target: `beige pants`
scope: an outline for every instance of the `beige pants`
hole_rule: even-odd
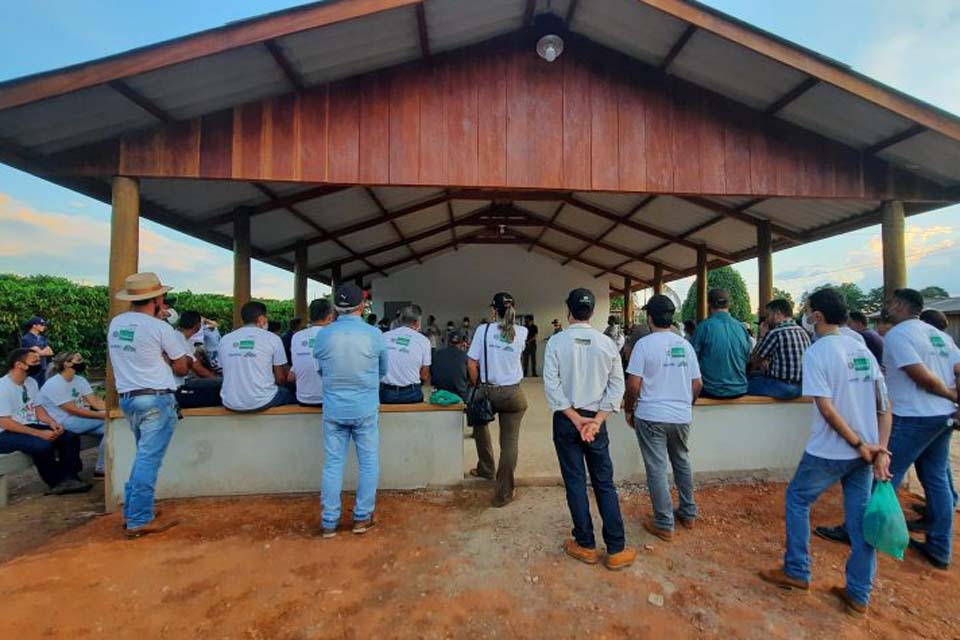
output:
[[[527,401],[519,384],[507,386],[486,386],[485,391],[499,420],[500,461],[496,468],[496,485],[494,499],[494,504],[505,504],[511,500],[514,488],[514,476],[517,462],[519,431],[522,419],[527,407]],[[494,452],[488,425],[473,428],[479,461],[477,469],[480,475],[489,477],[494,476]]]

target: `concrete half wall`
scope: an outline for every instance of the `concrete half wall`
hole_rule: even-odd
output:
[[[519,314],[533,314],[541,335],[538,362],[542,362],[543,340],[551,334],[550,321],[557,317],[565,327],[567,312],[564,302],[570,290],[581,286],[592,290],[597,298],[597,307],[591,324],[603,331],[609,314],[609,289],[606,279],[598,279],[578,268],[562,266],[554,260],[519,246],[468,245],[454,251],[372,282],[372,291],[375,313],[382,318],[385,301],[409,301],[419,304],[427,315],[435,315],[442,328],[451,319],[459,326],[464,316],[469,316],[473,326],[489,313],[489,305],[494,293],[507,290],[516,298]]]

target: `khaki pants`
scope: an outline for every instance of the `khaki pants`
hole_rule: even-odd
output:
[[[494,504],[505,504],[511,501],[514,488],[514,475],[517,463],[519,431],[522,419],[527,407],[527,401],[519,384],[507,386],[486,386],[485,391],[499,420],[500,461],[496,468],[496,485],[494,499]],[[474,436],[479,460],[477,469],[481,476],[494,476],[494,452],[488,425],[474,427]]]

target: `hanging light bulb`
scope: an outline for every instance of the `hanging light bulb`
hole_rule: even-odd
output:
[[[564,51],[564,41],[560,34],[566,29],[563,20],[551,13],[545,13],[537,16],[534,25],[535,33],[542,34],[537,42],[536,49],[538,55],[548,62],[553,63]]]

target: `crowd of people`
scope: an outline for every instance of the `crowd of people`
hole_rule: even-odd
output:
[[[862,520],[875,478],[898,485],[913,464],[927,496],[922,518],[910,524],[926,538],[909,542],[934,568],[947,569],[951,559],[953,515],[957,500],[948,458],[960,387],[960,351],[946,332],[943,315],[923,308],[923,296],[911,289],[898,289],[885,305],[879,332],[868,328],[865,315],[849,311],[837,290],[826,288],[809,295],[797,324],[788,300],[770,301],[755,345],[748,327],[731,316],[729,294],[720,288],[708,292],[709,318],[681,331],[674,321],[676,310],[669,296],[653,295],[644,306],[646,325],[626,336],[614,317],[602,333],[591,326],[597,299],[582,287],[566,297],[567,328],[556,319],[542,359],[542,380],[553,423],[553,439],[574,528],[562,548],[574,559],[618,570],[635,562],[636,550],[627,546],[609,449],[608,416],[623,410],[643,458],[652,511],[642,528],[667,543],[681,530],[694,530],[698,515],[688,450],[693,406],[700,397],[731,399],[747,394],[813,399],[810,439],[786,492],[786,549],[782,566],[760,572],[760,578],[783,588],[807,590],[811,582],[810,507],[827,488],[841,485],[846,522],[837,527],[817,527],[818,535],[850,544],[845,586],[834,591],[852,614],[867,610],[876,569],[875,550],[864,541]],[[322,537],[335,537],[339,531],[344,464],[351,440],[358,454],[358,482],[352,530],[359,535],[376,526],[380,404],[423,403],[427,384],[471,404],[485,403],[489,418],[472,426],[479,462],[470,475],[493,482],[492,506],[502,507],[514,500],[519,434],[528,404],[521,382],[526,374],[535,375],[538,330],[531,316],[517,317],[515,299],[505,291],[493,295],[489,319],[444,331],[414,303],[402,308],[388,327],[367,316],[367,294],[352,282],[336,287],[331,300],[317,299],[309,305],[309,324],[279,336],[262,303],[251,301],[241,307],[242,325],[220,338],[216,325],[190,310],[178,315],[169,307],[168,290],[153,273],[132,274],[115,298],[130,302],[131,309],[112,318],[106,335],[121,408],[136,439],[136,456],[124,490],[124,527],[130,538],[162,532],[178,522],[160,518],[154,506],[157,476],[178,419],[179,407],[216,390],[225,408],[244,413],[292,403],[323,407]],[[0,379],[0,452],[23,451],[32,456],[51,493],[86,491],[91,485],[80,480],[79,433],[102,435],[106,408],[85,377],[82,354],[65,352],[53,356],[42,318],[30,318],[22,347],[9,353],[7,375]],[[588,477],[602,518],[605,554],[598,553],[587,494]],[[495,460],[489,424],[499,421],[500,457]],[[669,482],[671,472],[679,500],[674,505]],[[94,475],[103,475],[102,450]]]

